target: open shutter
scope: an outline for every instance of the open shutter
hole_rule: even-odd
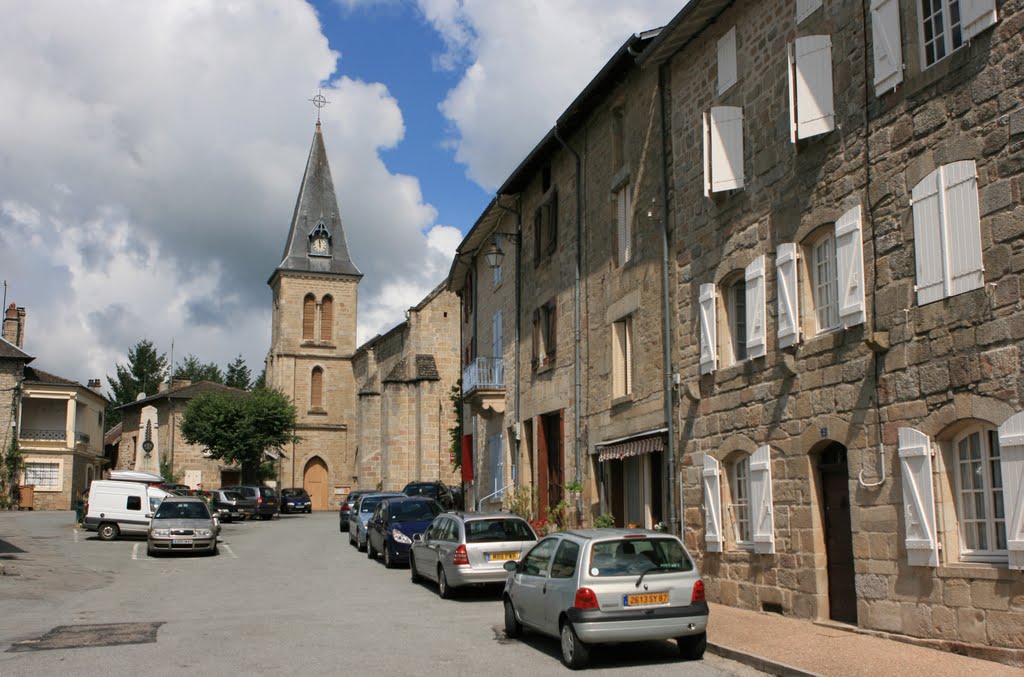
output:
[[[752,509],[754,551],[760,554],[771,554],[775,552],[773,505],[771,471],[771,460],[770,447],[766,445],[758,448],[751,457],[750,464],[750,501]]]
[[[1000,467],[1003,486],[1002,493],[1006,526],[1009,565],[1011,569],[1024,570],[1024,411],[1011,416],[999,429]]]
[[[777,268],[778,324],[778,347],[783,348],[793,345],[799,341],[799,298],[797,282],[797,269],[798,247],[795,243],[786,243],[778,245],[776,264]]]
[[[633,339],[633,323],[632,318],[628,318],[623,322],[625,347],[624,354],[625,363],[624,367],[625,380],[624,385],[626,394],[632,393],[632,377],[633,355],[632,347]]]
[[[747,355],[750,358],[764,357],[766,353],[766,293],[765,256],[761,255],[745,268],[745,301],[746,315],[745,320],[747,335],[746,339]]]
[[[710,180],[706,179],[706,188],[710,184],[709,191],[714,192],[742,188],[744,184],[743,161],[743,112],[741,107],[721,106],[712,108],[706,118],[707,133],[706,142],[707,165],[705,169],[710,172]]]
[[[703,481],[705,507],[705,534],[706,548],[708,552],[722,552],[723,541],[721,519],[720,466],[719,462],[709,455],[705,455],[702,475]]]
[[[961,16],[961,27],[964,39],[969,40],[996,23],[998,18],[994,0],[960,0],[959,5]]]
[[[871,9],[875,96],[881,96],[888,91],[892,90],[903,81],[903,69],[899,6],[898,0],[872,0]]]
[[[711,153],[710,150],[709,113],[706,112],[702,114],[702,127],[703,131],[702,142],[702,163],[704,178],[704,196],[709,197],[711,193],[712,179],[712,170],[710,162]]]
[[[737,82],[736,30],[734,26],[719,40],[717,46],[718,88],[718,94],[722,94]]]
[[[943,238],[943,202],[940,188],[941,182],[941,168],[933,171],[918,183],[912,190],[912,207],[914,226],[914,243],[916,266],[916,284],[917,298],[919,306],[939,300],[945,295],[944,284],[945,274]]]
[[[797,38],[792,45],[790,52],[791,75],[790,79],[791,121],[794,127],[791,136],[794,141],[829,132],[835,128],[832,73],[831,40],[830,35],[813,35]]]
[[[713,372],[717,364],[716,300],[715,284],[701,284],[699,292],[699,309],[701,334],[700,339],[700,373],[705,374]]]
[[[630,184],[626,184],[616,194],[616,213],[618,252],[618,264],[622,265],[631,259],[632,229],[631,225],[632,207],[632,192]]]
[[[796,23],[799,24],[818,8],[822,6],[822,0],[797,0],[796,5]]]
[[[944,200],[943,214],[945,218],[946,248],[948,259],[948,295],[952,296],[984,286],[984,274],[981,245],[980,215],[975,161],[960,161],[942,166],[941,171]]]
[[[862,233],[861,206],[859,205],[840,216],[835,225],[836,253],[839,290],[839,315],[844,327],[851,327],[865,322],[865,296]]]
[[[539,361],[540,355],[540,309],[534,309],[532,321],[532,350],[531,357],[533,369],[537,369],[540,365]]]
[[[552,361],[555,355],[557,344],[557,308],[556,301],[553,300],[548,303],[548,333],[544,343],[545,358],[551,358],[548,362]]]
[[[937,542],[930,439],[926,435],[912,428],[899,428],[898,434],[902,481],[908,563],[913,566],[938,566],[938,540]]]

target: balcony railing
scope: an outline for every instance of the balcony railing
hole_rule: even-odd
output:
[[[504,381],[504,370],[503,359],[499,357],[477,357],[463,371],[462,388],[465,396],[479,389],[503,390],[505,386]]]
[[[34,429],[22,428],[20,432],[20,438],[27,440],[52,441],[58,441],[62,442],[66,440],[66,430],[62,429]]]

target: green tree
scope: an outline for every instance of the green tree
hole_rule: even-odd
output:
[[[240,353],[237,358],[228,366],[224,382],[225,385],[243,390],[249,390],[251,386],[251,372]]]
[[[449,398],[453,406],[456,424],[449,429],[450,443],[450,451],[454,460],[453,468],[460,468],[462,463],[462,453],[461,449],[462,439],[462,435],[463,401],[461,387],[462,382],[460,378],[456,384],[451,387]]]
[[[261,389],[266,387],[266,370],[265,365],[259,375],[253,383],[251,388],[254,390]]]
[[[144,338],[128,351],[128,363],[124,365],[116,364],[116,377],[106,376],[112,400],[108,406],[105,419],[108,429],[119,423],[124,415],[117,407],[135,401],[139,393],[155,394],[160,383],[165,379],[168,369],[166,355],[157,352],[152,341]]]
[[[193,383],[207,381],[224,384],[224,376],[219,367],[213,362],[202,364],[194,354],[188,354],[176,367],[173,374],[173,379],[189,380]]]
[[[268,466],[263,462],[266,451],[280,449],[289,442],[300,441],[294,432],[296,421],[296,409],[282,392],[264,388],[243,394],[221,393],[203,393],[193,398],[184,412],[180,430],[186,442],[203,446],[210,456],[241,467],[244,481],[253,481],[267,474]]]

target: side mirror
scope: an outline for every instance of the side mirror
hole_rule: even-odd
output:
[[[412,538],[413,542],[422,542],[423,540],[423,534],[417,533],[418,534],[414,534]]]
[[[512,560],[508,560],[504,562],[503,567],[506,571],[513,572],[518,570],[518,562]]]
[[[154,513],[148,513],[144,516],[148,519],[152,519],[154,517]]]

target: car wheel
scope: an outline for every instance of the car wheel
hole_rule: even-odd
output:
[[[147,546],[147,556],[150,557],[157,557],[158,553],[157,551],[150,546]]]
[[[116,539],[119,535],[120,531],[118,526],[113,523],[102,523],[98,529],[98,537],[104,541],[108,541]]]
[[[451,599],[454,593],[448,582],[444,571],[443,566],[439,565],[438,570],[438,590],[439,596],[443,599]]]
[[[386,542],[383,545],[383,550],[384,562],[385,568],[389,569],[393,569],[396,565],[391,555],[391,551]]]
[[[590,651],[589,647],[580,640],[574,630],[570,622],[566,621],[562,624],[560,633],[562,661],[569,668],[575,670],[581,669],[588,663]]]
[[[213,547],[208,554],[211,556],[217,556],[219,553],[219,549],[216,543]]]
[[[376,559],[377,553],[373,546],[372,542],[369,540],[369,536],[367,536],[366,549],[368,559]]]
[[[413,584],[417,584],[421,582],[421,577],[418,572],[416,568],[415,560],[413,555],[410,551],[409,561],[410,573],[410,579]]]
[[[305,512],[308,514],[311,514],[312,511],[311,506],[309,508],[308,506]]]
[[[504,601],[504,617],[506,636],[511,639],[518,638],[522,633],[522,625],[517,617],[512,602],[507,597]]]
[[[707,642],[706,631],[696,635],[680,637],[676,639],[679,649],[681,657],[686,660],[701,660],[706,650]]]
[[[355,546],[355,542],[353,538],[353,534],[350,528],[348,532],[348,537],[349,545],[351,546]]]
[[[357,550],[361,552],[362,552],[366,551],[367,547],[367,542],[363,542],[359,540],[358,536],[358,534],[356,538],[357,544],[356,542]]]

